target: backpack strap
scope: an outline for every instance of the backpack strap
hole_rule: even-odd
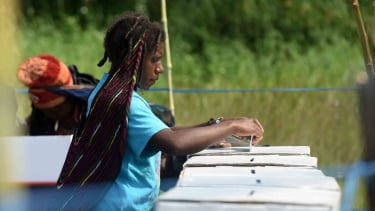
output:
[[[69,65],[68,67],[71,73],[73,80],[74,84],[85,85],[94,85],[94,86],[100,81],[97,79],[93,76],[89,74],[85,73],[80,73],[76,65],[72,64],[74,65]]]

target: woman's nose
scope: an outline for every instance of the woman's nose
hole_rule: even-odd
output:
[[[164,68],[162,64],[159,64],[156,69],[157,73],[163,73],[164,72]]]

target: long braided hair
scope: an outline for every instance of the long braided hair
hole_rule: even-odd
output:
[[[105,54],[97,66],[102,66],[108,59],[112,62],[107,81],[103,85],[94,98],[87,117],[82,113],[82,119],[79,126],[75,131],[65,162],[57,182],[58,192],[63,193],[55,202],[60,210],[89,209],[96,205],[104,195],[119,173],[125,152],[128,122],[128,115],[132,93],[137,88],[137,82],[142,72],[144,59],[158,49],[160,43],[164,41],[165,37],[163,29],[159,24],[150,22],[146,16],[138,13],[125,13],[108,28],[104,42]]]

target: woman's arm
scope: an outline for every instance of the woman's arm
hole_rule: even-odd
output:
[[[159,149],[160,150],[172,155],[183,155],[195,153],[202,150],[208,146],[221,140],[228,136],[233,135],[243,137],[254,136],[253,143],[256,144],[263,138],[264,129],[258,120],[253,118],[240,117],[236,118],[226,119],[217,124],[210,125],[206,123],[206,125],[201,124],[199,125],[188,127],[182,127],[170,129],[165,129],[160,131],[153,136],[150,141],[149,144]]]
[[[179,130],[191,128],[203,127],[208,126],[214,123],[211,121],[214,121],[212,117],[211,119],[206,122],[201,123],[201,124],[190,126],[176,126],[169,128],[174,131]],[[222,118],[222,119],[224,118],[220,117],[218,119]]]

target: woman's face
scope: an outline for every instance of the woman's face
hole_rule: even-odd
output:
[[[60,120],[58,121],[64,120],[68,118],[73,118],[73,114],[74,104],[72,100],[71,99],[67,99],[62,103],[52,108],[44,109],[42,109],[42,110],[47,117],[54,120]]]
[[[144,68],[142,72],[139,84],[141,89],[147,90],[158,80],[159,74],[164,72],[164,69],[161,61],[163,56],[164,50],[164,43],[160,43],[158,49],[154,52],[148,55],[146,55],[144,63]]]

